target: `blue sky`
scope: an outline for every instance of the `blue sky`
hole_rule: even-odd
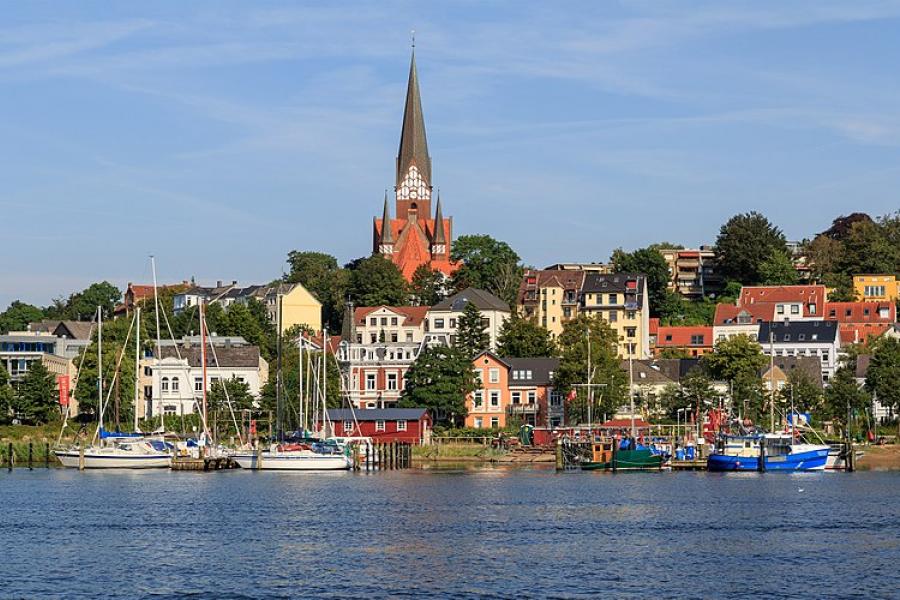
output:
[[[834,216],[860,210],[876,215],[900,209],[900,2],[511,2],[77,2],[5,3],[0,28],[0,204],[3,238],[0,266],[0,309],[16,298],[42,305],[98,280],[149,282],[149,253],[157,256],[160,279],[262,283],[280,275],[289,249],[324,250],[345,261],[370,253],[372,217],[379,213],[385,187],[392,186],[409,58],[409,30],[417,31],[417,58],[435,180],[456,234],[488,233],[511,244],[528,264],[607,259],[614,247],[633,248],[664,240],[690,245],[713,242],[720,224],[737,211],[761,210],[792,238],[804,238],[826,228]]]

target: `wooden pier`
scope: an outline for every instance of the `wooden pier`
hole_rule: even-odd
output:
[[[669,465],[673,471],[707,471],[707,458],[699,458],[692,460],[671,460]]]
[[[237,468],[238,464],[228,457],[204,457],[200,458],[186,457],[174,457],[171,463],[171,469],[175,471],[214,471]]]

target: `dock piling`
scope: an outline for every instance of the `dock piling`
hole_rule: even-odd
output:
[[[45,438],[44,443],[44,448],[45,468],[49,469],[50,465],[50,447],[49,443]]]
[[[33,470],[33,441],[29,441],[28,444],[28,468],[29,470]]]
[[[14,465],[14,460],[13,449],[14,451],[13,443],[9,441],[8,445],[8,449],[7,460],[8,469],[11,473]]]

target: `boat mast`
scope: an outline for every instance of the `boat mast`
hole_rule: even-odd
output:
[[[629,389],[630,407],[631,429],[631,435],[633,439],[635,436],[634,404],[634,400],[633,367],[633,347],[631,343],[629,343]]]
[[[151,255],[151,262],[154,296],[156,331],[155,366],[156,376],[159,377],[159,365],[161,358],[160,325],[160,309],[158,295],[157,279],[155,261],[155,257]],[[161,428],[164,433],[165,430],[164,420],[162,406],[162,397],[160,393],[158,408]]]
[[[98,386],[99,426],[101,434],[103,430],[103,414],[104,410],[103,399],[104,385],[103,387],[102,362],[102,307],[98,306]]]
[[[277,357],[276,380],[276,435],[279,442],[283,442],[284,437],[283,432],[282,380],[282,295],[278,292],[276,307],[276,322],[277,334],[276,343]]]
[[[323,330],[322,363],[322,395],[321,399],[322,405],[322,438],[327,437],[327,431],[326,429],[328,421],[327,410],[327,358],[328,336],[327,331]]]
[[[590,327],[586,328],[587,344],[587,372],[588,410],[588,417],[589,439],[593,442],[592,418],[593,398],[592,378],[591,349]]]
[[[206,326],[204,306],[205,302],[201,299],[199,306],[201,344],[202,396],[201,411],[204,429],[209,436],[208,424],[207,403],[207,371],[206,348]]]
[[[301,426],[305,435],[306,429],[307,417],[304,405],[304,397],[303,393],[304,389],[304,373],[303,354],[304,342],[303,333],[301,332],[299,337],[298,350],[298,366],[299,370],[298,393],[298,401],[300,413]]]
[[[775,393],[774,370],[774,332],[772,329],[772,324],[770,324],[770,334],[769,338],[770,346],[770,432],[774,432],[774,413]]]
[[[133,409],[134,416],[133,417],[134,431],[138,432],[138,406],[140,398],[140,314],[141,308],[137,306],[135,315],[136,325],[135,350],[136,354],[135,363],[135,387]]]

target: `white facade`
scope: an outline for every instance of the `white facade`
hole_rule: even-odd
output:
[[[410,307],[407,312],[394,307],[381,306],[363,315],[358,313],[355,326],[356,344],[368,345],[387,344],[420,344],[425,336],[424,316],[425,310],[418,307]]]
[[[437,310],[433,309],[428,311],[426,322],[426,329],[428,333],[444,337],[450,340],[450,344],[454,345],[459,326],[459,320],[464,312],[456,310]],[[510,311],[494,310],[480,310],[482,321],[490,338],[490,350],[495,352],[497,345],[500,331],[502,326],[510,317]]]

